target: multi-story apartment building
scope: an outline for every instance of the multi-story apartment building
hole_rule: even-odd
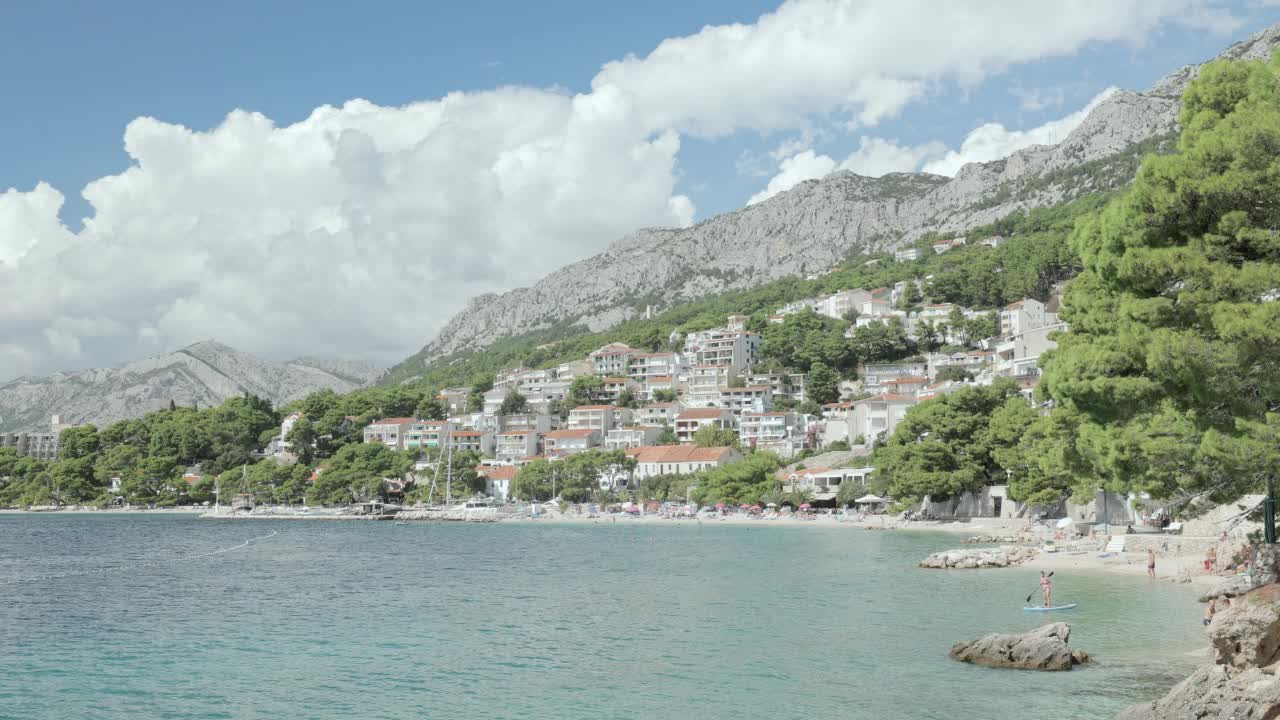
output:
[[[819,299],[813,303],[814,310],[819,314],[836,319],[844,319],[852,312],[861,313],[864,305],[872,300],[872,296],[870,292],[859,288],[850,290],[841,291]]]
[[[873,394],[878,392],[882,380],[893,379],[905,377],[926,377],[928,368],[926,363],[884,363],[884,364],[859,365],[858,373],[862,380],[863,386],[866,391]]]
[[[735,415],[745,412],[761,413],[771,411],[773,407],[773,397],[771,388],[766,385],[739,387],[720,387],[720,396],[719,407],[732,411]]]
[[[630,357],[628,367],[627,376],[642,383],[652,378],[664,376],[670,377],[686,374],[689,368],[689,364],[682,354],[673,352],[661,353],[638,353]]]
[[[636,423],[643,426],[658,427],[666,426],[674,428],[676,418],[684,408],[680,403],[673,402],[671,403],[651,403],[642,407],[639,411],[636,418]]]
[[[618,343],[611,343],[600,348],[590,354],[589,359],[592,365],[592,372],[597,375],[610,377],[625,376],[628,372],[631,359],[638,351],[624,344]]]
[[[461,387],[463,388],[449,388],[441,391],[437,398],[444,403],[446,411],[449,415],[462,413],[466,411],[467,405],[471,392],[470,388]]]
[[[718,407],[720,400],[720,388],[728,386],[737,375],[736,369],[730,365],[700,365],[692,368],[685,398],[685,405],[692,407]]]
[[[633,425],[611,430],[607,433],[604,443],[606,448],[611,450],[653,446],[661,432],[661,428],[650,426]]]
[[[496,434],[495,439],[495,456],[499,461],[511,462],[539,454],[539,441],[541,434],[532,430],[512,430]]]
[[[548,458],[565,456],[586,451],[600,446],[602,441],[602,435],[600,431],[593,429],[567,429],[550,432],[546,435],[544,443],[545,454]]]
[[[1025,330],[1000,341],[995,347],[994,366],[997,375],[1025,378],[1037,378],[1040,373],[1038,362],[1040,356],[1046,351],[1056,347],[1056,342],[1049,337],[1052,333],[1069,330],[1067,323],[1058,323]]]
[[[745,376],[745,381],[748,386],[768,386],[775,400],[781,397],[786,397],[801,402],[807,399],[806,392],[807,376],[802,373],[752,373]]]
[[[642,385],[631,378],[610,378],[602,378],[599,396],[600,400],[612,403],[618,402],[624,393],[628,391],[634,396],[642,392]]]
[[[811,423],[816,420],[812,416],[793,412],[766,412],[762,413],[744,413],[738,417],[738,429],[740,441],[743,447],[776,452],[783,457],[790,457],[808,445],[810,440],[808,431]]]
[[[746,331],[749,320],[749,316],[738,314],[728,316],[726,328],[731,332],[742,332]]]
[[[896,261],[901,262],[905,262],[918,260],[922,255],[921,250],[918,248],[911,247],[913,248],[906,248],[896,251],[894,255]]]
[[[455,430],[450,435],[450,440],[455,451],[473,451],[484,457],[492,457],[494,453],[495,439],[494,433],[474,430]]]
[[[498,429],[502,432],[532,431],[536,433],[545,433],[558,428],[560,421],[558,416],[541,413],[522,414],[501,416],[498,419]]]
[[[577,407],[570,411],[568,419],[568,428],[576,430],[581,429],[593,429],[599,431],[602,436],[610,430],[631,424],[632,418],[632,411],[627,408],[621,408],[610,405],[591,405]]]
[[[401,435],[401,449],[430,449],[445,448],[448,440],[449,434],[458,428],[457,422],[449,421],[423,421],[415,420],[405,427]]]
[[[707,426],[711,426],[723,429],[732,429],[734,425],[734,418],[732,413],[728,410],[720,408],[691,408],[682,412],[677,416],[674,430],[679,442],[684,443],[692,443],[694,434],[700,429]]]
[[[756,362],[762,338],[759,334],[744,332],[720,332],[706,339],[697,350],[697,359],[699,365],[731,366],[738,371],[748,368]]]
[[[415,418],[407,417],[387,418],[375,421],[366,426],[363,431],[363,442],[368,443],[379,443],[394,449],[404,449],[404,436],[412,424],[416,422]]]
[[[883,393],[854,402],[850,420],[850,445],[856,445],[858,438],[862,438],[864,444],[870,445],[880,436],[887,438],[892,435],[897,426],[905,416],[907,410],[915,404],[914,398],[888,393]]]
[[[1029,298],[1025,298],[1008,305],[1000,311],[1000,334],[1004,337],[1008,337],[1044,327],[1057,322],[1056,314],[1046,312],[1045,305],[1039,301]]]

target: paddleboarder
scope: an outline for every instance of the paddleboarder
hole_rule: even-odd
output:
[[[1050,607],[1051,587],[1051,579],[1046,575],[1044,570],[1041,570],[1040,585],[1042,591],[1043,607],[1047,608]]]

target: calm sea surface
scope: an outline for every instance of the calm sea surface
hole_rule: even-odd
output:
[[[0,517],[0,717],[21,719],[230,718],[846,718],[1103,719],[1129,703],[1158,696],[1188,673],[1203,645],[1197,605],[1190,590],[1125,578],[1058,576],[1054,597],[1082,603],[1069,615],[1074,643],[1101,659],[1098,665],[1064,674],[1000,671],[960,665],[945,656],[951,643],[987,632],[1027,630],[1046,619],[1019,610],[1036,583],[1033,570],[943,572],[913,567],[926,553],[954,545],[958,538],[935,534],[806,528],[604,524],[599,526],[281,521],[217,522],[184,517],[9,516]]]

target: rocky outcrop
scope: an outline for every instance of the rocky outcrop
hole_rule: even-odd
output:
[[[766,201],[706,220],[690,228],[642,230],[618,241],[601,254],[567,266],[527,288],[477,297],[418,353],[393,370],[389,377],[399,380],[415,376],[431,362],[451,354],[483,348],[503,338],[569,323],[598,331],[640,312],[651,303],[672,304],[719,292],[756,286],[780,278],[824,271],[854,253],[895,248],[929,231],[957,232],[1001,218],[1014,211],[1056,204],[1082,195],[1120,187],[1131,180],[1139,155],[1169,144],[1175,130],[1180,93],[1200,69],[1187,66],[1167,76],[1146,92],[1117,92],[1096,105],[1063,142],[1053,146],[1032,146],[999,161],[967,165],[953,178],[924,174],[892,174],[874,179],[843,172],[801,184]],[[1222,56],[1236,58],[1267,58],[1280,37],[1279,25],[1230,48]]]
[[[1280,678],[1255,668],[1241,671],[1218,665],[1207,665],[1200,668],[1159,700],[1130,707],[1115,716],[1115,720],[1274,720],[1280,716]]]
[[[1019,544],[1027,540],[1027,538],[1014,535],[981,535],[966,538],[961,541],[964,544],[980,544],[984,545],[997,544]]]
[[[1214,662],[1201,667],[1158,700],[1133,706],[1116,716],[1117,720],[1181,720],[1185,718],[1204,720],[1215,718],[1238,720],[1277,720],[1280,715],[1280,606],[1274,583],[1233,594],[1232,605],[1219,611],[1207,629]],[[1264,547],[1260,557],[1267,562],[1254,567],[1257,576],[1266,579],[1274,578],[1277,567],[1275,548]]]
[[[997,568],[1020,565],[1038,554],[1038,549],[1031,547],[1002,546],[998,548],[975,548],[955,549],[933,553],[919,563],[919,567],[933,569],[964,569]]]
[[[267,361],[216,342],[206,340],[174,352],[109,369],[94,369],[35,378],[21,378],[0,385],[0,431],[48,429],[51,415],[60,415],[63,422],[105,424],[168,407],[171,401],[182,406],[212,406],[230,397],[250,393],[280,404],[326,388],[342,393],[373,383],[383,372],[363,364],[336,360],[309,358],[280,363]]]
[[[1264,668],[1280,662],[1280,613],[1274,605],[1248,605],[1232,607],[1217,614],[1208,629],[1209,640],[1216,664],[1238,669]]]
[[[1067,623],[1053,623],[1029,632],[1020,634],[991,634],[969,642],[955,643],[948,654],[954,660],[989,667],[1049,671],[1071,670],[1073,666],[1092,661],[1085,651],[1074,651],[1069,647],[1070,627]]]

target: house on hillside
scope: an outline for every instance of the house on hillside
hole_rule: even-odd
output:
[[[701,428],[710,426],[725,429],[732,429],[734,425],[734,417],[731,411],[721,408],[691,408],[680,413],[676,420],[674,431],[680,443],[693,444],[693,436]]]

